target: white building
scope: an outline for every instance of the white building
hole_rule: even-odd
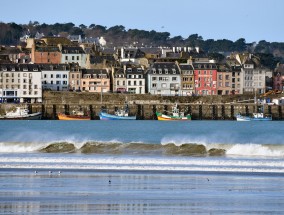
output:
[[[155,94],[169,96],[181,95],[181,76],[179,68],[176,63],[166,62],[168,63],[155,63],[149,68],[148,73],[147,82],[148,92],[151,94]]]
[[[76,47],[62,46],[60,49],[62,54],[61,59],[61,63],[64,64],[71,63],[75,64],[78,63],[80,67],[86,68],[87,55],[84,51],[82,47],[74,46]]]
[[[255,93],[261,94],[265,93],[266,85],[266,81],[265,76],[266,78],[266,73],[270,71],[269,70],[265,68],[259,67],[255,67],[255,65],[253,61],[251,60],[247,60],[243,65],[242,71],[241,86],[242,92],[240,92],[241,94],[246,93],[252,93],[255,91],[257,92]]]
[[[141,67],[128,66],[124,66],[124,72],[126,75],[126,88],[127,92],[135,94],[145,94],[145,80],[144,69]]]
[[[29,103],[42,102],[42,93],[41,76],[41,72],[38,65],[32,64],[0,64],[0,101],[7,103]]]
[[[54,91],[67,91],[69,88],[69,65],[67,64],[42,64],[40,66],[42,73],[42,88]]]

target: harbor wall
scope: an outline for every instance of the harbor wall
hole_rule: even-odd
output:
[[[109,113],[114,113],[115,109],[123,107],[125,102],[128,102],[130,113],[129,115],[136,115],[138,119],[144,120],[152,120],[156,119],[155,111],[167,113],[167,111],[171,111],[174,104],[177,103],[180,110],[187,114],[191,114],[193,120],[234,120],[237,113],[248,114],[259,111],[262,108],[264,108],[264,113],[268,114],[272,114],[273,120],[284,120],[284,107],[276,105],[255,105],[255,103],[251,102],[251,95],[245,96],[206,96],[202,97],[158,96],[149,95],[111,94],[103,94],[105,95],[91,93],[53,92],[48,92],[44,94],[43,103],[29,104],[1,104],[0,109],[3,111],[13,108],[13,106],[19,106],[24,105],[28,107],[32,113],[41,111],[43,114],[43,119],[57,119],[57,113],[72,113],[73,110],[81,110],[91,115],[91,118],[95,120],[100,118],[97,116],[102,108],[107,109]],[[241,98],[244,101],[250,101],[250,103],[239,103]]]

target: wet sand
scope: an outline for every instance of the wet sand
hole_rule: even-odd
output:
[[[284,212],[284,178],[282,174],[246,174],[210,173],[154,172],[100,171],[64,170],[59,175],[58,170],[51,173],[45,169],[41,170],[27,169],[0,169],[0,214],[223,214],[227,213],[244,214],[262,214],[266,213],[280,214]]]

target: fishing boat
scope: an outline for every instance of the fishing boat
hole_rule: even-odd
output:
[[[129,111],[128,104],[125,104],[125,105],[124,109],[117,109],[114,114],[109,114],[105,109],[101,111],[99,115],[101,121],[102,120],[136,120],[136,116],[129,116]]]
[[[272,115],[270,114],[264,114],[264,103],[262,103],[262,107],[260,108],[258,113],[253,113],[250,115],[243,115],[240,113],[239,112],[236,116],[236,120],[239,121],[272,121]],[[254,100],[255,102],[255,110],[259,109],[258,108],[258,101],[256,95],[256,89],[254,90],[255,92]]]
[[[72,114],[68,114],[60,113],[57,114],[59,120],[91,120],[91,116],[89,115],[84,114],[84,112],[82,111],[78,111],[74,110],[73,109]]]
[[[2,116],[0,116],[0,120],[40,120],[42,116],[42,113],[40,112],[33,113],[29,113],[29,110],[26,108],[18,107],[17,106],[15,111],[12,111],[6,112],[6,114]]]
[[[172,112],[169,114],[164,114],[160,112],[156,112],[156,117],[157,115],[158,120],[191,120],[191,115],[189,114],[185,116],[183,112],[179,110],[177,104],[175,104],[172,109]]]
[[[239,121],[272,121],[272,117],[271,114],[267,114],[265,115],[262,113],[254,113],[250,116],[245,116],[239,113],[239,114],[236,115],[236,120]]]

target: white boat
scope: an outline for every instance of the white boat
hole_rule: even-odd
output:
[[[2,116],[0,116],[0,120],[37,120],[41,119],[42,113],[40,112],[29,114],[29,110],[25,108],[18,107],[17,106],[15,111],[12,111],[6,112],[6,114]]]
[[[267,114],[265,115],[262,113],[254,113],[250,116],[246,116],[239,114],[236,115],[237,122],[238,121],[272,121],[272,117],[271,114]]]

